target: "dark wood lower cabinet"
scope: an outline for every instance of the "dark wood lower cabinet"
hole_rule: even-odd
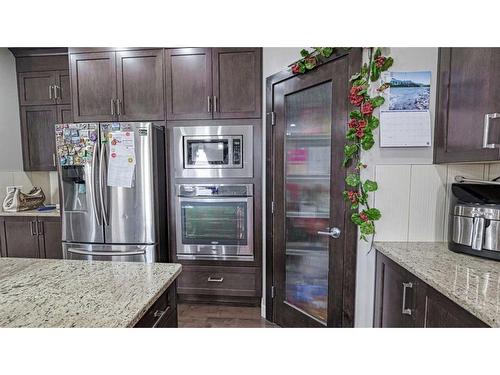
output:
[[[41,257],[49,259],[63,259],[62,248],[62,225],[61,218],[57,217],[38,217],[38,230],[39,246]]]
[[[137,323],[134,327],[137,328],[178,328],[176,293],[176,280],[154,303]]]
[[[381,253],[377,252],[376,257],[375,309],[374,314],[374,327],[383,328],[463,328],[468,327],[472,328],[487,327],[486,324],[446,297]]]
[[[33,258],[43,258],[62,259],[61,228],[61,217],[10,216],[0,217],[0,236],[1,256],[6,257]]]
[[[178,280],[178,292],[182,295],[200,296],[199,301],[207,301],[202,296],[223,297],[233,297],[232,300],[236,301],[238,296],[241,301],[241,297],[261,297],[261,276],[259,268],[251,267],[206,266],[191,266],[183,264],[183,270]]]

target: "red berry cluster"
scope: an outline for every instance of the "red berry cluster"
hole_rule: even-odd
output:
[[[377,68],[381,69],[383,66],[386,60],[386,57],[382,56],[380,56],[375,59],[375,64]]]
[[[353,86],[350,91],[349,98],[350,101],[352,105],[357,106],[359,107],[363,102],[364,101],[364,97],[363,95],[359,95],[359,92],[363,90],[363,87],[361,86]]]
[[[347,193],[349,201],[353,204],[354,204],[358,203],[359,193],[354,191],[348,191]]]
[[[372,104],[370,102],[366,102],[361,105],[361,109],[360,109],[362,114],[366,116],[370,116],[373,112],[374,108]]]
[[[369,219],[366,213],[365,212],[361,212],[359,215],[360,219],[365,222],[369,220]]]
[[[355,133],[358,138],[362,138],[364,135],[364,129],[366,128],[367,122],[367,121],[363,119],[359,120],[355,119],[351,119],[348,124],[348,127],[351,129],[356,129],[356,133]]]

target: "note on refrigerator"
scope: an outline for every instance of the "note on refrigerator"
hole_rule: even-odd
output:
[[[108,137],[109,145],[109,157],[108,161],[107,186],[132,188],[135,172],[136,158],[135,151],[135,144],[134,133],[130,131],[115,131],[109,133]]]
[[[427,147],[431,146],[431,124],[429,111],[380,111],[380,147]]]

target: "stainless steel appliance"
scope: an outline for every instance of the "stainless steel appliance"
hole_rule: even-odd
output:
[[[165,195],[164,191],[165,176],[164,133],[162,128],[149,123],[83,123],[79,124],[56,124],[56,138],[61,196],[63,256],[67,259],[85,259],[147,262],[166,261],[166,250],[164,246]],[[122,164],[115,162],[126,153],[126,158]]]
[[[231,260],[254,261],[253,246],[253,185],[249,184],[176,184],[176,191],[177,200],[176,205],[176,214],[177,258],[182,259]]]
[[[452,198],[450,208],[449,233],[449,250],[492,259],[500,260],[500,183],[485,181],[472,180],[475,182],[469,183],[458,183],[452,184]],[[460,176],[457,180],[464,181]]]
[[[253,127],[245,125],[239,126],[207,126],[177,127],[173,128],[174,148],[174,175],[178,178],[200,178],[253,177]]]

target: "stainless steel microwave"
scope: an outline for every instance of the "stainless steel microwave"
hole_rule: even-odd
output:
[[[212,126],[178,127],[173,128],[175,177],[182,178],[253,177],[253,126],[241,125],[243,126]]]

